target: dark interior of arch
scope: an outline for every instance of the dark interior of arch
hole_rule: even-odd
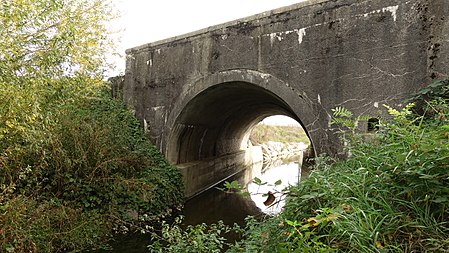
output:
[[[280,98],[268,90],[252,84],[243,82],[230,82],[213,86],[200,93],[187,104],[176,120],[170,140],[168,152],[168,158],[171,163],[178,164],[202,160],[235,152],[241,149],[242,142],[248,135],[251,129],[264,118],[273,115],[286,115],[296,120],[301,124],[300,120],[296,117],[291,108]]]

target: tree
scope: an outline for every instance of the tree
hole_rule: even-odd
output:
[[[3,0],[0,6],[1,36],[0,47],[1,51],[0,56],[3,62],[1,68],[2,76],[14,76],[53,77],[85,75],[98,76],[105,65],[104,55],[111,46],[111,42],[108,38],[107,23],[111,17],[112,10],[107,1],[99,0]]]
[[[107,52],[113,49],[113,44],[108,35],[107,23],[113,16],[111,5],[108,1],[100,0],[1,0],[0,5],[0,142],[0,152],[4,153],[6,148],[15,144],[43,138],[45,128],[52,120],[52,114],[58,113],[56,108],[67,101],[72,101],[78,97],[87,95],[102,83],[103,73],[108,67],[105,57]]]

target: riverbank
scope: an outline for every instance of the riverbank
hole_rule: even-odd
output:
[[[268,141],[258,145],[261,146],[263,154],[263,159],[264,163],[269,163],[273,161],[287,159],[296,156],[302,155],[307,152],[309,146],[303,142],[299,142],[295,143],[291,142],[287,143],[272,141]]]
[[[135,117],[123,107],[122,102],[110,98],[107,91],[98,91],[95,95],[76,100],[54,110],[51,123],[42,130],[43,137],[25,142],[2,143],[0,184],[1,188],[0,205],[0,252],[58,252],[77,251],[107,247],[109,238],[114,234],[144,229],[146,225],[161,217],[170,215],[171,210],[178,208],[183,204],[183,189],[180,172],[173,166],[169,165],[156,148],[149,143]]]
[[[0,252],[77,252],[107,247],[109,240],[114,233],[136,229],[182,204],[184,199],[181,175],[176,168],[168,164],[156,148],[150,144],[134,115],[124,108],[123,102],[111,99],[105,75],[112,67],[108,56],[115,51],[109,24],[116,14],[109,1],[100,0],[78,1],[54,0],[23,0],[19,1],[2,1],[0,5],[1,20],[0,61]]]

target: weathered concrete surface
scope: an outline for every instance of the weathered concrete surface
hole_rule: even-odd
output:
[[[133,108],[152,140],[174,165],[216,158],[246,148],[248,131],[264,117],[276,114],[287,115],[297,120],[305,127],[316,153],[338,154],[341,147],[329,124],[332,108],[342,105],[357,114],[366,113],[378,117],[385,114],[382,104],[398,105],[404,97],[433,79],[448,75],[449,53],[449,0],[317,0],[302,3],[158,42],[148,44],[127,50],[127,64],[125,76],[124,98],[126,103]]]
[[[215,158],[211,158],[201,161],[178,164],[177,166],[183,177],[185,188],[185,194],[186,198],[190,198],[216,185],[220,181],[222,181],[248,168],[253,166],[254,163],[263,163],[263,156],[260,147],[254,147],[247,150],[241,150],[234,153],[225,155]],[[255,157],[250,156],[254,153],[256,153]]]

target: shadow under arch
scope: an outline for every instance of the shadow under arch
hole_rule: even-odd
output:
[[[179,164],[202,160],[228,154],[245,149],[251,128],[264,118],[273,115],[287,115],[300,123],[308,135],[314,152],[315,151],[314,142],[308,132],[307,126],[313,124],[314,117],[311,103],[299,93],[295,92],[288,84],[271,75],[248,69],[236,69],[213,73],[185,86],[167,119],[166,132],[169,133],[168,140],[164,153],[171,164]]]

